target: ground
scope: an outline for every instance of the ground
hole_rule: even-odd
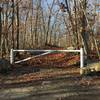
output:
[[[100,77],[96,75],[94,76],[81,76],[79,72],[80,72],[80,68],[78,64],[74,65],[75,59],[78,60],[78,57],[73,57],[69,60],[65,61],[66,60],[62,58],[65,56],[61,55],[57,56],[57,55],[51,55],[57,57],[55,61],[55,59],[51,59],[47,60],[47,56],[45,59],[45,57],[41,59],[36,59],[36,61],[32,60],[31,62],[27,62],[30,64],[21,64],[13,65],[11,71],[6,75],[0,74],[0,100],[100,100]],[[42,64],[43,64],[43,66],[41,65],[38,71],[36,72],[34,72],[34,68],[37,68],[38,64]],[[58,61],[63,63],[60,64],[65,66],[65,67],[58,65],[58,66],[54,67],[57,63],[59,64]],[[30,65],[34,62],[36,66],[32,66]],[[54,60],[54,66],[53,65],[53,64],[49,62],[52,61]],[[53,66],[51,67],[47,67],[48,65],[49,64]],[[66,67],[65,65],[66,63],[64,62],[68,62],[67,63]],[[70,62],[71,66],[67,66],[69,65]],[[47,62],[49,63],[47,64],[44,63]],[[43,67],[44,65],[46,66],[44,67]],[[59,58],[60,56],[60,60]],[[45,60],[43,60],[44,58]],[[73,65],[72,63],[73,61]]]
[[[63,69],[55,70],[54,68],[54,72],[58,75],[54,77],[51,77],[39,80],[38,79],[34,80],[32,80],[29,82],[20,82],[15,81],[15,83],[12,81],[8,81],[13,79],[11,77],[13,76],[5,76],[4,78],[5,80],[2,79],[3,84],[0,85],[1,86],[0,93],[0,99],[3,100],[67,100],[65,99],[72,100],[100,100],[100,78],[97,76],[92,76],[94,77],[89,76],[85,77],[80,76],[78,72],[79,70],[79,68],[77,68],[77,69],[73,67],[74,68]],[[37,72],[37,76],[39,73],[40,72]],[[60,74],[58,73],[59,71],[60,73]],[[27,77],[27,76],[28,75],[24,76]],[[48,70],[47,71],[48,73]]]

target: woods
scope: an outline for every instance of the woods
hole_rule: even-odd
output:
[[[96,100],[100,100],[100,41],[100,0],[0,0],[0,100],[42,100]]]
[[[98,15],[98,12],[96,12],[96,8],[100,7],[96,5],[97,1],[92,0],[92,4],[91,2],[87,0],[77,0],[79,1],[74,0],[68,1],[70,0],[66,0],[62,3],[58,0],[52,0],[52,3],[47,0],[20,0],[3,0],[0,3],[0,51],[1,57],[7,56],[8,55],[11,48],[18,49],[30,49],[41,48],[45,48],[46,45],[53,45],[62,47],[67,48],[68,46],[72,46],[76,48],[79,48],[84,47],[85,54],[89,54],[90,51],[94,49],[97,53],[100,58],[99,47],[99,43],[97,43],[97,39],[96,38],[99,34],[98,28],[94,29],[95,27],[96,22],[100,20],[96,18],[100,15]]]

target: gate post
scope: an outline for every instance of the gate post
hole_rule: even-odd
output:
[[[83,68],[84,66],[84,61],[83,52],[83,48],[81,48],[80,51],[80,67]]]
[[[14,56],[13,49],[11,49],[10,54],[10,63],[13,64],[14,62]]]

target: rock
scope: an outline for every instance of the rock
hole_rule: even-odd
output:
[[[0,73],[4,73],[4,74],[8,73],[9,69],[10,71],[11,66],[10,62],[8,60],[4,59],[0,59]]]
[[[80,69],[80,74],[83,75],[90,74],[88,73],[95,72],[100,72],[100,62],[95,62],[97,63],[92,63],[87,65],[87,66]]]
[[[42,85],[47,85],[51,84],[51,81],[44,81],[43,80]]]
[[[40,70],[40,68],[33,68],[33,72],[39,72]]]

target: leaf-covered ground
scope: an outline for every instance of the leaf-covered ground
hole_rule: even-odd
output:
[[[0,99],[3,100],[46,100],[89,100],[100,100],[100,96],[99,98],[100,92],[100,80],[99,76],[90,76],[84,77],[80,76],[79,71],[80,73],[79,63],[80,59],[79,55],[75,54],[67,53],[55,53],[36,58],[24,63],[18,64],[13,65],[9,73],[9,74],[6,75],[0,74]]]

